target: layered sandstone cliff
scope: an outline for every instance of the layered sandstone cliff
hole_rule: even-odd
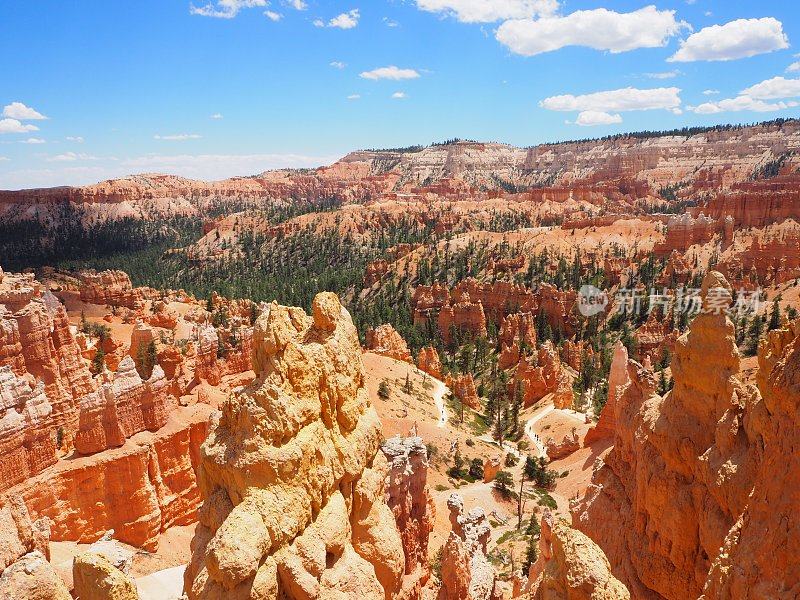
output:
[[[185,590],[189,598],[261,598],[358,597],[389,600],[402,588],[405,565],[404,549],[393,515],[383,496],[388,464],[378,449],[381,426],[367,396],[357,334],[351,319],[334,294],[321,293],[313,301],[313,316],[306,315],[302,309],[271,305],[257,321],[254,340],[254,367],[257,377],[252,384],[226,401],[201,452],[200,483],[204,501],[192,547],[193,555],[185,577]]]
[[[377,327],[369,329],[366,333],[366,347],[373,352],[399,360],[407,362],[412,362],[411,353],[406,342],[391,324],[384,324]]]
[[[797,472],[786,445],[796,443],[798,433],[794,425],[798,392],[792,381],[795,359],[792,332],[773,333],[761,352],[759,380],[762,392],[741,383],[733,323],[719,308],[731,300],[729,285],[719,273],[710,272],[703,281],[703,312],[693,320],[689,332],[678,339],[672,364],[675,387],[662,398],[655,393],[655,374],[638,363],[627,361],[628,380],[616,401],[614,447],[605,457],[584,498],[573,506],[573,523],[596,541],[608,557],[615,575],[627,585],[635,598],[697,598],[706,590],[707,598],[794,597],[797,575],[779,567],[791,551],[792,534],[784,526],[771,529],[767,525],[798,506],[797,499],[785,494]],[[766,555],[755,552],[756,545],[765,549]],[[764,565],[753,568],[753,561]]]

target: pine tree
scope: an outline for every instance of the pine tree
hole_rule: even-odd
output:
[[[773,302],[772,308],[767,329],[770,331],[775,330],[779,328],[781,324],[781,316],[779,303],[776,297]]]
[[[95,355],[92,361],[90,370],[93,375],[96,375],[104,371],[105,367],[105,353],[101,347],[98,347],[96,351]]]

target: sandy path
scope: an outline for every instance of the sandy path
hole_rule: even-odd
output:
[[[185,570],[185,566],[179,566],[159,571],[147,576],[136,579],[136,585],[138,589],[140,600],[180,600],[183,592],[183,575]]]
[[[434,388],[432,392],[433,399],[436,406],[439,411],[440,417],[437,426],[441,428],[447,424],[448,418],[444,400],[445,396],[449,393],[449,390],[443,382],[437,379],[431,377],[431,380],[434,384]]]
[[[541,411],[537,413],[528,420],[525,426],[525,433],[533,443],[538,451],[540,457],[547,457],[546,449],[541,439],[533,429],[533,426],[544,417],[554,411],[555,407],[551,404],[546,407]]]

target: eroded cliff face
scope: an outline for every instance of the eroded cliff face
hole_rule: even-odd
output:
[[[454,492],[448,499],[447,503],[452,530],[443,548],[441,562],[441,574],[442,580],[437,600],[499,600],[502,596],[496,585],[496,572],[487,557],[487,547],[491,532],[491,527],[482,508],[475,508],[466,514],[463,499]]]
[[[536,562],[531,565],[527,584],[523,594],[516,596],[536,600],[627,600],[631,597],[626,587],[611,574],[610,564],[600,548],[589,538],[581,532],[571,528],[566,522],[553,517],[549,509],[545,509],[541,522],[541,533],[539,541],[539,554]]]
[[[759,348],[758,386],[763,397],[763,409],[752,415],[753,427],[758,433],[763,450],[748,503],[729,532],[719,553],[713,563],[706,581],[703,599],[741,599],[770,598],[786,600],[800,596],[800,524],[797,518],[800,499],[800,455],[797,450],[800,443],[800,320],[796,320],[784,329],[770,332]]]
[[[334,294],[321,293],[314,300],[312,317],[301,309],[272,305],[257,320],[254,337],[254,368],[257,378],[250,386],[226,400],[201,451],[200,485],[204,501],[192,546],[193,556],[185,576],[185,591],[190,599],[223,598],[361,598],[389,600],[402,588],[406,557],[394,517],[384,497],[388,463],[378,451],[381,424],[367,397],[357,333],[351,318]]]
[[[791,515],[799,505],[795,481],[800,471],[793,449],[799,438],[797,408],[800,389],[798,379],[797,324],[785,330],[772,332],[759,351],[759,389],[741,384],[733,323],[716,309],[730,302],[730,288],[720,273],[710,272],[703,281],[703,311],[693,320],[689,332],[677,340],[672,366],[675,386],[663,399],[655,393],[655,377],[650,370],[630,360],[627,365],[629,383],[617,388],[614,446],[594,474],[589,491],[572,507],[574,524],[598,543],[610,560],[614,574],[626,584],[635,598],[696,598],[705,593],[705,598],[796,598],[800,579],[796,568],[797,528]]]

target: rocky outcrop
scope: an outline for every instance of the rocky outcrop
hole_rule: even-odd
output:
[[[113,270],[98,272],[83,272],[79,273],[80,285],[79,292],[82,301],[91,304],[116,306],[132,309],[140,308],[146,299],[153,296],[153,290],[146,288],[134,288],[128,274],[122,271]]]
[[[192,558],[185,576],[185,592],[190,599],[206,598],[353,597],[388,600],[401,588],[406,558],[394,518],[383,497],[388,466],[382,454],[377,454],[381,425],[368,399],[356,328],[334,294],[321,293],[313,301],[313,317],[300,309],[271,305],[257,320],[254,337],[255,382],[226,401],[201,452],[200,483],[204,501],[192,546]]]
[[[664,241],[657,244],[654,248],[654,253],[658,256],[668,256],[675,251],[683,253],[692,245],[706,243],[712,240],[717,233],[722,230],[722,221],[706,216],[701,212],[695,219],[688,213],[672,216],[667,223]]]
[[[466,406],[476,411],[482,410],[482,404],[477,392],[472,374],[469,373],[465,374],[460,374],[455,377],[447,376],[447,385],[453,392],[456,398]]]
[[[439,355],[436,349],[432,346],[426,346],[421,349],[417,358],[417,365],[420,370],[439,380],[443,379],[442,367]]]
[[[631,596],[626,587],[612,575],[610,565],[602,551],[592,540],[582,533],[572,528],[562,520],[554,518],[549,509],[545,509],[541,522],[541,532],[539,542],[539,557],[531,567],[529,575],[529,587],[525,597],[534,600],[628,600]]]
[[[614,446],[605,457],[583,499],[573,505],[573,523],[598,543],[608,557],[615,575],[627,585],[634,597],[675,599],[701,596],[709,570],[724,544],[730,544],[729,534],[751,501],[750,495],[765,448],[755,425],[766,418],[765,407],[756,390],[742,384],[739,378],[739,357],[735,343],[734,326],[724,313],[714,309],[720,298],[730,299],[730,288],[720,273],[710,272],[703,281],[703,311],[694,320],[688,333],[677,339],[672,365],[675,387],[663,398],[656,394],[654,373],[631,360],[627,366],[630,381],[617,400]]]
[[[22,378],[15,375],[10,366],[2,366],[0,370],[0,492],[40,472],[57,461],[57,432],[52,419],[52,408],[45,394],[44,385],[40,382],[34,386],[31,378]]]
[[[713,218],[720,219],[731,216],[737,228],[761,227],[791,218],[800,221],[800,211],[798,207],[800,200],[800,177],[794,173],[760,181],[744,181],[733,184],[729,192],[714,195],[702,209]]]
[[[140,377],[133,360],[130,356],[126,356],[120,364],[118,369],[102,387],[99,392],[85,396],[81,401],[80,412],[80,424],[75,440],[75,449],[82,454],[92,454],[109,448],[122,446],[126,439],[144,430],[155,432],[165,425],[170,413],[177,405],[173,397],[169,395],[164,372],[158,364],[153,368],[151,378],[145,381]]]
[[[27,554],[34,552],[41,554],[45,559],[49,559],[50,522],[47,518],[32,521],[26,506],[17,495],[0,497],[0,552],[0,574],[19,559]]]
[[[376,283],[381,280],[384,275],[389,272],[389,263],[385,260],[382,259],[374,261],[367,264],[364,277],[364,288],[369,288]]]
[[[206,404],[185,408],[179,419],[172,420],[156,434],[145,432],[135,435],[122,447],[89,456],[78,457],[59,463],[9,490],[8,494],[19,497],[27,507],[32,519],[48,518],[51,523],[51,540],[93,543],[113,528],[117,540],[150,551],[158,547],[158,534],[175,525],[187,525],[196,521],[200,497],[195,474],[199,459],[199,448],[208,433],[208,416],[211,410]]]
[[[619,340],[615,345],[608,380],[607,400],[600,412],[599,418],[596,424],[588,430],[584,439],[584,444],[588,446],[599,440],[608,440],[613,439],[616,429],[619,410],[619,399],[630,380],[628,373],[628,353],[626,348]]]
[[[499,600],[502,596],[496,586],[496,574],[486,555],[488,542],[491,534],[491,528],[483,509],[477,507],[465,515],[463,500],[459,495],[454,493],[448,499],[447,503],[450,514],[451,532],[443,548],[441,563],[442,584],[438,596],[438,600]]]
[[[43,554],[38,551],[34,551],[25,555],[12,565],[3,571],[0,577],[0,600],[71,600],[71,596],[65,584]]]
[[[549,340],[538,348],[536,355],[530,356],[523,356],[516,368],[513,379],[509,383],[510,393],[515,393],[518,388],[523,396],[524,406],[530,406],[550,394],[554,394],[553,400],[557,408],[571,408],[573,402],[572,387],[566,372],[562,369],[560,358]]]
[[[509,315],[503,319],[498,338],[501,349],[498,365],[500,369],[506,369],[519,362],[520,357],[525,351],[536,347],[536,338],[535,319],[533,313],[516,313]]]
[[[86,552],[75,557],[72,569],[75,595],[81,600],[139,600],[139,595],[134,581],[127,575],[118,569],[104,556],[90,552]]]
[[[374,328],[369,329],[366,333],[366,346],[370,351],[399,360],[407,362],[413,363],[411,353],[405,341],[392,325],[388,324],[384,324]]]
[[[440,334],[445,345],[455,342],[455,336],[480,337],[485,337],[487,333],[486,324],[486,319],[481,302],[474,302],[466,292],[454,294],[451,303],[440,309],[437,322]]]
[[[219,336],[215,328],[210,325],[200,325],[197,331],[197,350],[195,366],[195,382],[205,381],[210,385],[214,386],[219,384],[223,375],[223,368],[218,359],[218,355],[220,344]]]
[[[800,321],[794,321],[787,328],[770,332],[759,348],[757,383],[763,397],[763,411],[754,411],[749,418],[759,437],[750,452],[757,457],[762,446],[763,454],[755,474],[753,487],[746,506],[726,535],[723,545],[713,562],[703,590],[703,598],[708,600],[762,597],[786,600],[797,596],[799,578],[796,558],[800,552],[800,532],[795,515],[800,505],[797,489],[800,478],[800,457],[796,451],[800,434]]]
[[[767,228],[762,236],[754,236],[747,247],[741,249],[733,248],[721,258],[717,268],[732,281],[749,288],[761,283],[780,284],[800,277],[800,227],[790,221],[789,223],[795,226],[776,229]]]
[[[557,460],[573,453],[580,449],[581,445],[579,437],[576,428],[573,428],[571,432],[565,436],[559,441],[551,437],[546,441],[546,451],[547,455],[550,460]]]
[[[421,591],[430,578],[430,570],[428,560],[428,544],[429,536],[432,531],[435,514],[435,506],[427,486],[427,475],[428,467],[427,450],[422,438],[416,437],[403,438],[396,437],[388,440],[380,447],[389,463],[389,471],[386,483],[386,503],[392,511],[402,542],[405,559],[405,574],[402,590],[394,597],[415,600],[420,597]]]

